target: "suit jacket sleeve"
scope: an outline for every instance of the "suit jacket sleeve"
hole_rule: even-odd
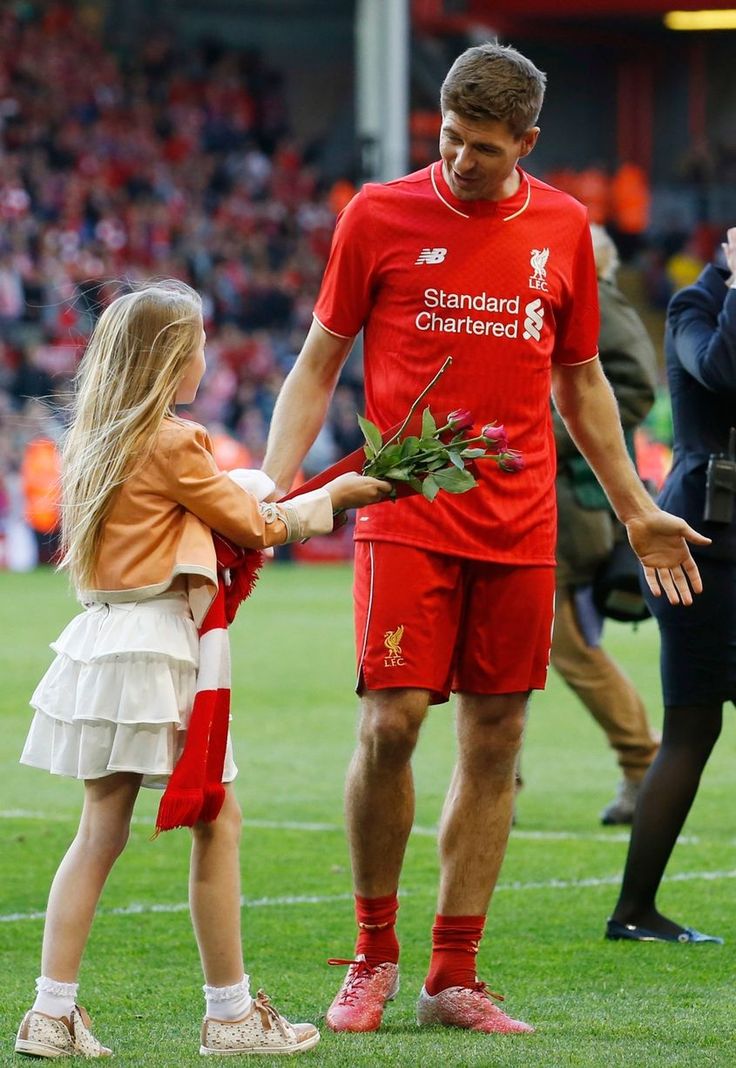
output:
[[[696,283],[684,289],[673,297],[668,310],[668,324],[679,360],[686,371],[708,390],[721,393],[736,393],[736,291],[726,286],[727,273],[710,265],[704,270]]]

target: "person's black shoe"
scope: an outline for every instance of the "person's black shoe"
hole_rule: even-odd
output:
[[[666,935],[632,924],[624,924],[612,919],[608,919],[606,927],[605,938],[611,940],[626,940],[647,942],[696,943],[708,943],[723,944],[724,940],[719,937],[702,933],[690,927],[686,928],[679,934]]]

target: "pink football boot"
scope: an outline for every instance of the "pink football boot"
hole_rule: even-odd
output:
[[[336,1032],[371,1032],[379,1029],[386,1003],[395,997],[399,989],[398,965],[387,962],[374,966],[368,964],[362,953],[353,960],[332,959],[327,962],[332,965],[349,965],[347,976],[326,1014],[326,1022],[329,1028]]]
[[[503,997],[488,990],[484,983],[478,982],[472,987],[451,987],[443,990],[434,996],[429,995],[423,986],[417,1006],[417,1022],[420,1026],[439,1025],[457,1027],[480,1032],[501,1034],[534,1033],[534,1028],[526,1023],[511,1018],[496,1005],[492,999],[503,1001]]]

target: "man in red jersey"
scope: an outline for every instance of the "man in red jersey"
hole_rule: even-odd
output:
[[[503,1013],[476,974],[475,961],[487,911],[507,844],[514,794],[514,772],[530,691],[545,685],[553,612],[555,528],[555,451],[549,402],[551,389],[559,411],[626,526],[651,588],[687,605],[701,585],[686,542],[708,542],[683,521],[658,510],[640,483],[624,445],[616,404],[597,359],[597,283],[586,212],[577,201],[526,174],[517,164],[536,143],[546,76],[513,48],[487,44],[466,50],[454,63],[442,85],[441,161],[399,180],[365,186],[340,214],[311,330],[276,405],[264,468],[286,488],[325,417],[329,400],[356,333],[364,329],[367,417],[384,428],[397,422],[449,352],[455,362],[431,394],[434,411],[471,407],[479,423],[498,419],[524,457],[525,469],[508,479],[492,463],[481,467],[479,487],[463,496],[441,495],[432,505],[419,496],[373,507],[357,517],[355,608],[361,717],[358,744],[347,778],[346,807],[359,935],[345,982],[326,1015],[332,1030],[369,1031],[379,1028],[385,1004],[398,991],[397,890],[414,810],[411,758],[428,706],[457,693],[458,759],[444,807],[439,835],[441,874],[429,972],[416,1009],[419,1024],[448,1024],[486,1032],[527,1032],[533,1028]]]

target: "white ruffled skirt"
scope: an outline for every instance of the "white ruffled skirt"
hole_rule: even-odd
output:
[[[199,653],[198,635],[185,594],[166,593],[150,600],[117,604],[95,603],[74,618],[51,646],[57,655],[29,701],[35,712],[19,762],[78,779],[95,779],[120,771],[141,773],[145,787],[163,788],[183,748],[195,693]],[[222,781],[231,782],[237,774],[229,735]]]

